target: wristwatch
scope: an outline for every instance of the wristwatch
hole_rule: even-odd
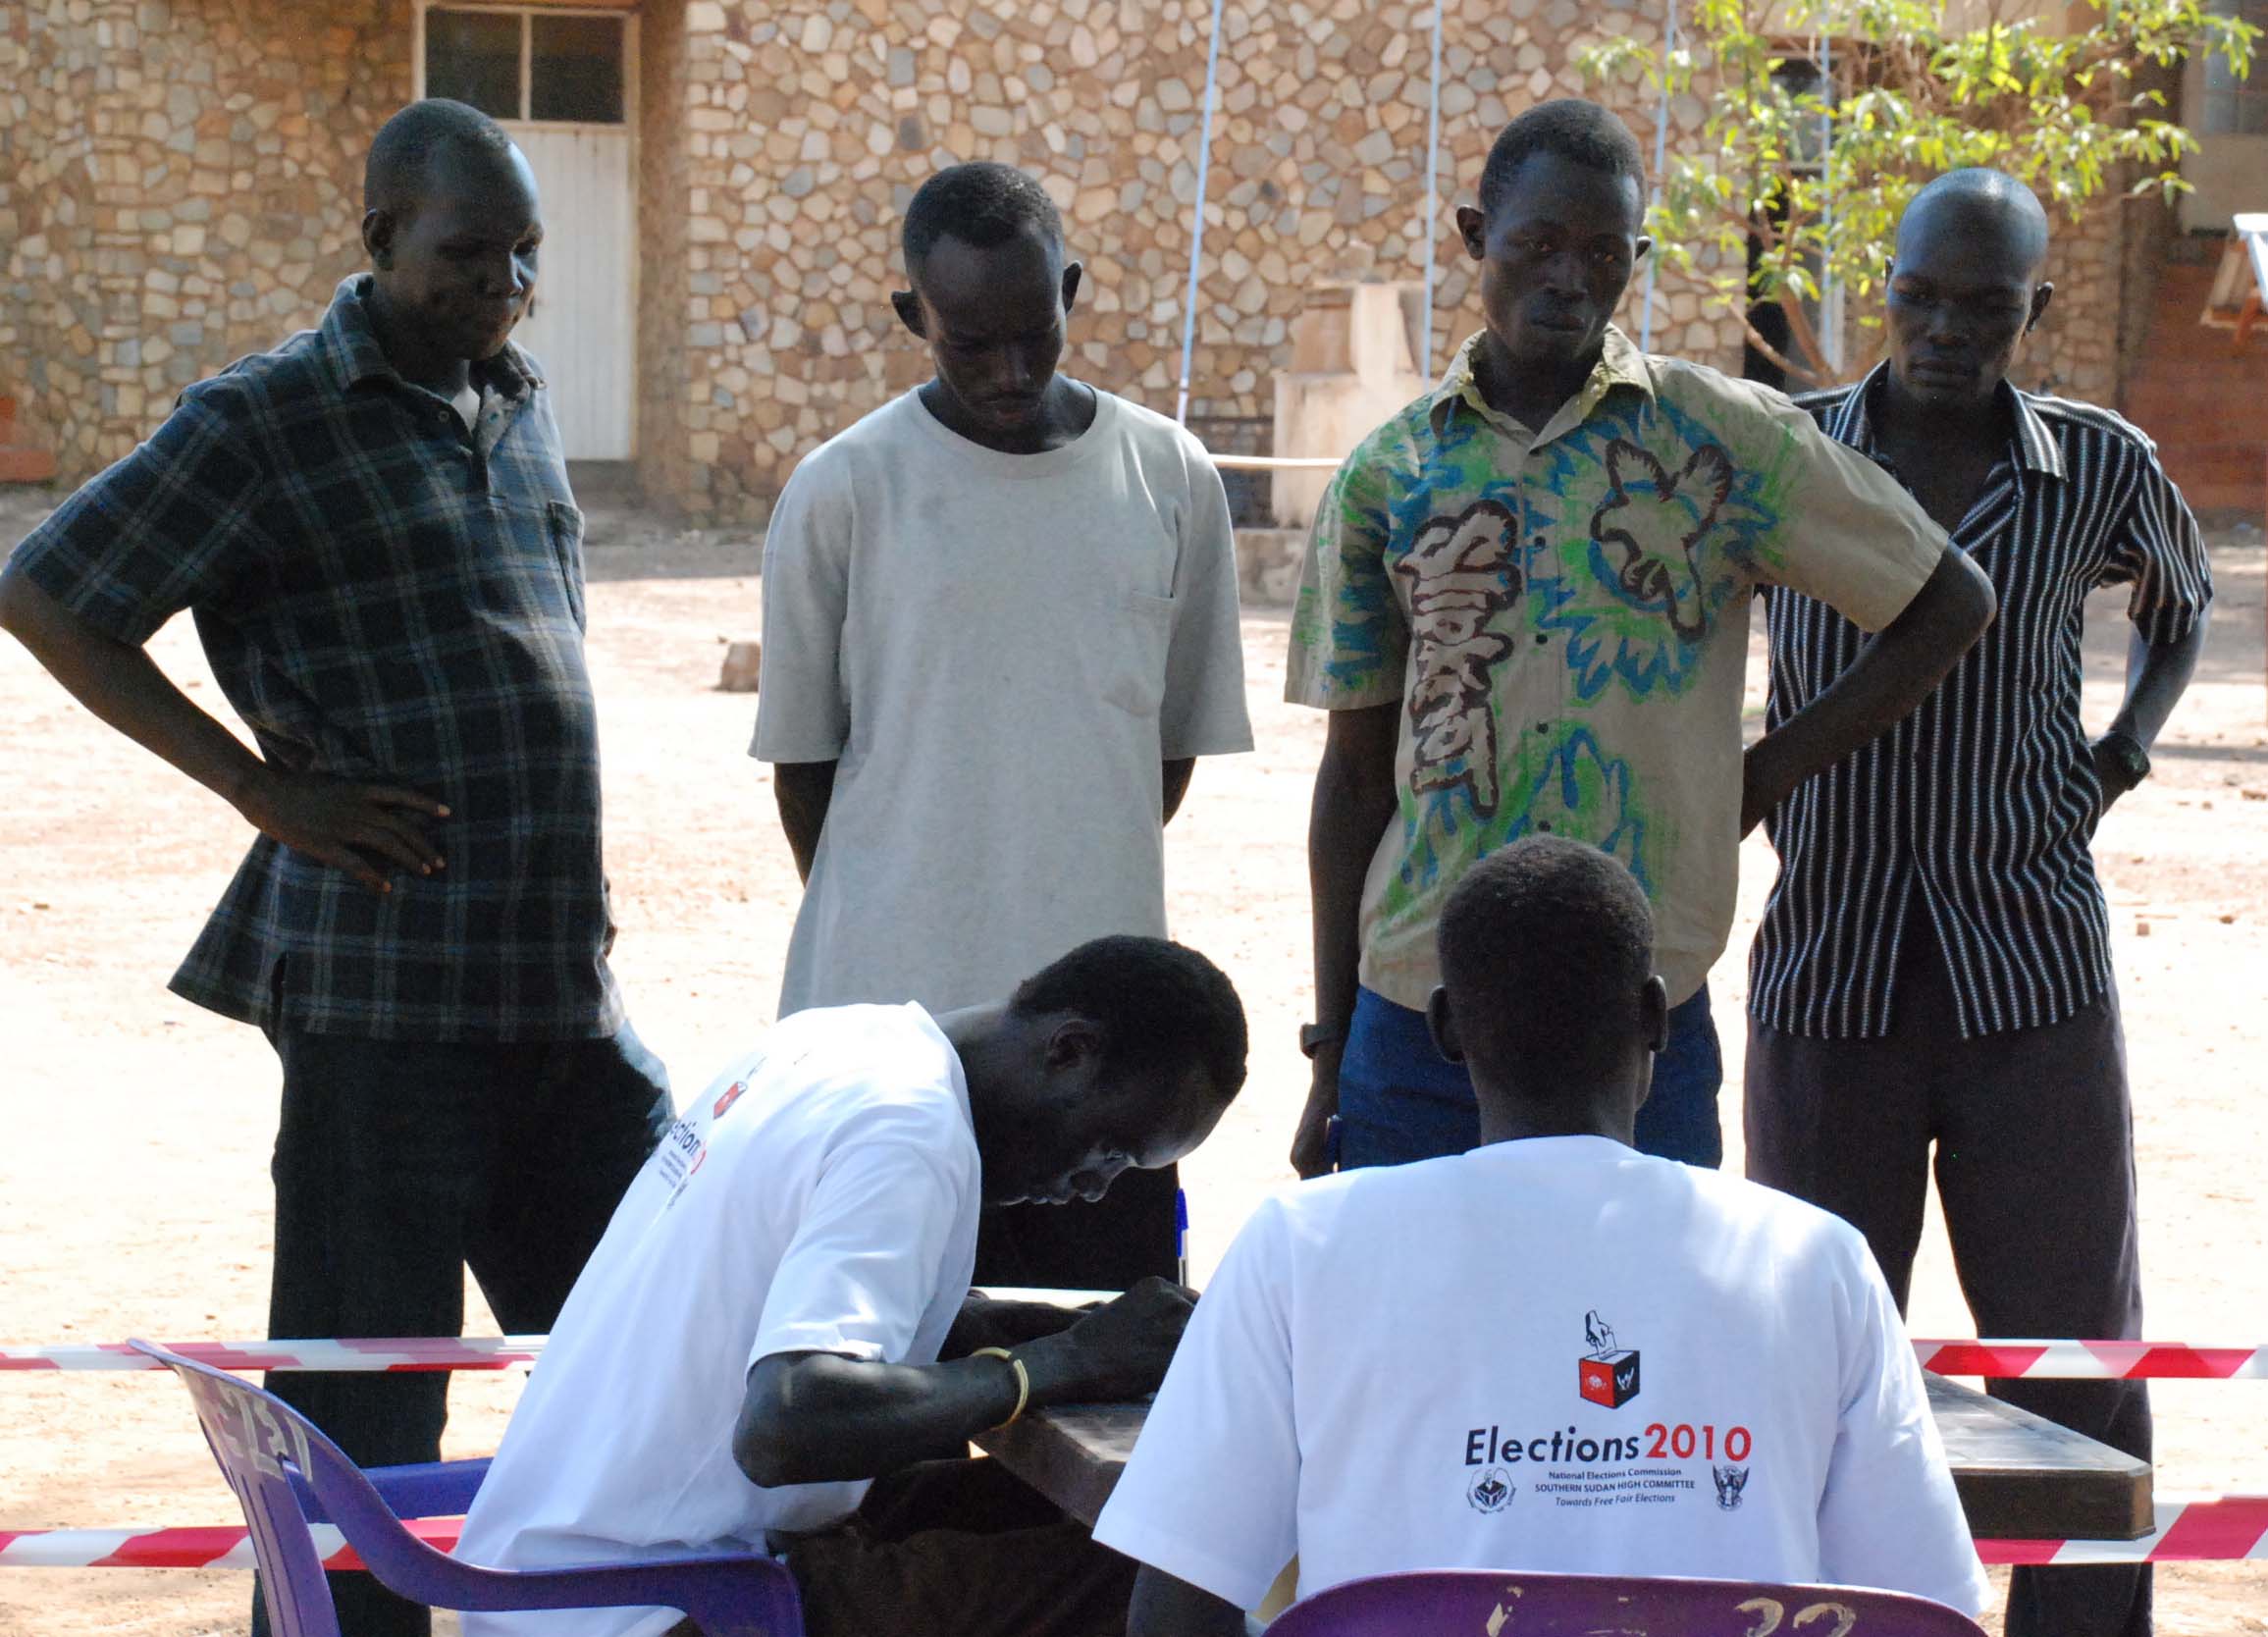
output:
[[[1326,1026],[1318,1024],[1301,1025],[1298,1035],[1299,1045],[1302,1055],[1312,1060],[1325,1046],[1343,1043],[1347,1038],[1347,1030],[1343,1026]]]
[[[2114,729],[2100,736],[2096,744],[2108,752],[2123,780],[2120,793],[2131,791],[2149,775],[2152,766],[2150,757],[2139,741],[2128,733]]]

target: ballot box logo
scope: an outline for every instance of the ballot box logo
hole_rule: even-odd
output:
[[[1511,1500],[1517,1491],[1502,1467],[1488,1466],[1468,1486],[1468,1502],[1478,1512],[1491,1513],[1500,1512]]]
[[[1587,1348],[1578,1365],[1579,1395],[1582,1399],[1609,1408],[1616,1408],[1634,1399],[1640,1391],[1640,1353],[1619,1347],[1615,1333],[1596,1309],[1585,1314],[1584,1329]]]

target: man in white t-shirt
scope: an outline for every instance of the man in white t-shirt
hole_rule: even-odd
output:
[[[1184,1292],[1156,1280],[1090,1313],[968,1299],[979,1203],[1098,1197],[1125,1170],[1169,1166],[1206,1135],[1243,1081],[1247,1031],[1236,990],[1203,956],[1159,939],[1115,936],[1082,945],[1021,985],[1009,1001],[933,1017],[917,1005],[811,1009],[781,1022],[688,1109],[629,1189],[566,1302],[466,1522],[460,1556],[484,1565],[524,1568],[767,1550],[782,1554],[802,1588],[810,1637],[905,1631],[911,1611],[935,1637],[1083,1637],[1122,1626],[1134,1568],[984,1461],[961,1459],[971,1436],[1047,1402],[1124,1399],[1155,1388],[1190,1309]],[[653,1637],[678,1624],[678,1611],[634,1609],[465,1615],[467,1637]]]
[[[1636,1152],[1629,1144],[1668,1012],[1644,893],[1620,864],[1579,842],[1532,836],[1482,859],[1450,895],[1438,932],[1443,977],[1429,1016],[1444,1054],[1469,1066],[1480,1102],[1482,1146],[1460,1155],[1305,1183],[1267,1201],[1239,1236],[1206,1293],[1094,1538],[1143,1562],[1129,1626],[1134,1637],[1233,1637],[1289,1558],[1297,1556],[1301,1596],[1356,1577],[1425,1568],[1485,1568],[1853,1584],[1915,1593],[1974,1612],[1986,1594],[1911,1348],[1863,1239],[1828,1214],[1744,1181]]]
[[[866,417],[805,458],[784,489],[767,529],[763,574],[764,674],[753,751],[774,770],[781,821],[806,885],[778,1009],[909,1000],[943,1010],[1000,994],[1022,976],[1091,936],[1165,933],[1162,830],[1186,792],[1195,757],[1249,750],[1232,530],[1222,482],[1196,439],[1165,418],[1056,371],[1082,269],[1066,258],[1060,215],[1036,180],[1007,166],[971,163],[939,172],[910,201],[902,234],[909,280],[895,310],[931,351],[934,379]],[[986,1217],[978,1277],[1005,1284],[1115,1288],[1175,1269],[1173,1176],[1134,1178],[1103,1206]]]

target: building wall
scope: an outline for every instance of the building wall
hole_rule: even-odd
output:
[[[0,145],[14,150],[15,175],[0,167],[0,378],[22,374],[29,427],[49,440],[66,476],[81,477],[127,451],[160,420],[181,387],[319,319],[338,281],[359,264],[360,164],[378,125],[408,96],[408,0],[329,0],[288,7],[237,0],[19,0],[0,24],[0,80],[14,86]]]
[[[639,471],[649,498],[703,521],[757,521],[801,454],[926,373],[923,355],[890,311],[900,212],[922,179],[959,158],[1002,158],[1039,173],[1062,205],[1088,274],[1069,367],[1169,412],[1174,404],[1210,0],[646,0],[641,30]],[[72,479],[86,476],[148,433],[182,386],[318,319],[339,278],[358,266],[359,174],[370,136],[410,94],[411,0],[20,0],[0,16],[0,379]],[[1268,417],[1292,320],[1321,282],[1416,277],[1428,225],[1440,231],[1435,361],[1477,321],[1470,266],[1452,236],[1449,206],[1470,194],[1494,132],[1531,101],[1585,89],[1571,63],[1587,39],[1659,26],[1630,0],[1447,0],[1441,209],[1424,209],[1427,0],[1228,0],[1190,407],[1197,416]],[[2147,253],[2114,208],[2058,233],[2058,303],[2031,357],[2056,390],[2116,401],[2123,287]],[[1658,295],[1656,347],[1737,368],[1739,331],[1672,274]],[[1632,85],[1610,93],[1651,144],[1653,105]],[[1671,108],[1671,143],[1692,138],[1703,108],[1689,97]]]
[[[687,419],[691,402],[685,339],[691,319],[687,287],[689,59],[685,0],[648,0],[639,21],[639,131],[637,134],[637,185],[639,193],[638,373],[635,449],[640,488],[662,509],[679,510],[693,484]]]
[[[1088,277],[1067,367],[1169,413],[1175,401],[1209,7],[1207,0],[847,0],[781,6],[765,0],[693,0],[688,9],[686,422],[691,465],[684,505],[703,518],[759,517],[802,452],[925,374],[923,356],[890,312],[899,219],[915,186],[942,164],[977,158],[1015,162],[1040,175],[1062,207]],[[1191,408],[1205,416],[1267,416],[1290,327],[1311,286],[1326,280],[1416,277],[1422,253],[1429,5],[1391,0],[1233,0],[1226,6]],[[1583,89],[1571,60],[1578,43],[1609,31],[1650,35],[1659,26],[1627,0],[1447,0],[1436,355],[1477,322],[1469,265],[1453,239],[1447,203],[1469,193],[1496,130],[1531,101]],[[1656,343],[1722,363],[1738,360],[1732,331],[1702,316],[1691,291],[1664,290]],[[1677,107],[1671,140],[1699,126],[1698,102]]]

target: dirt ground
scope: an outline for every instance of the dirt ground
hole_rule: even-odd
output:
[[[163,985],[247,839],[230,810],[79,711],[12,642],[0,642],[0,761],[15,796],[0,865],[0,1009],[8,1033],[0,1104],[0,1342],[253,1338],[263,1332],[276,1068],[259,1034],[172,998]],[[2257,528],[2219,532],[2214,647],[2157,754],[2158,774],[2111,815],[2096,847],[2112,904],[2134,1082],[2152,1339],[2268,1344],[2268,1222],[2259,1176],[2263,1052],[2268,1048],[2268,723],[2263,695],[2263,553]],[[765,771],[745,756],[754,699],[714,691],[723,642],[758,628],[757,548],[751,540],[669,536],[634,518],[594,518],[589,641],[604,725],[610,870],[622,929],[614,959],[638,1025],[687,1096],[770,1020],[797,889]],[[1244,627],[1257,753],[1204,764],[1167,848],[1174,930],[1223,963],[1246,996],[1256,1044],[1250,1086],[1213,1140],[1187,1165],[1200,1281],[1257,1196],[1290,1176],[1282,1158],[1305,1081],[1293,1031],[1309,1013],[1303,829],[1321,719],[1281,704],[1285,614],[1255,608]],[[0,1528],[213,1523],[236,1520],[178,1386],[163,1375],[0,1375]],[[0,1635],[174,1637],[239,1630],[249,1577],[222,1572],[0,1570]],[[2158,1388],[2160,1494],[2268,1493],[2268,1384],[2173,1383]],[[2160,1630],[2170,1634],[2268,1633],[2268,1563],[2161,1570]],[[1737,1165],[1745,950],[1774,864],[1760,834],[1744,853],[1740,922],[1713,986],[1729,1073],[1723,1111]],[[449,1453],[492,1451],[521,1375],[459,1377]],[[1923,1336],[1972,1333],[1935,1231],[1917,1280],[1912,1327]],[[2126,628],[2105,597],[2088,631],[2088,719],[2100,724],[2114,708]],[[185,619],[158,636],[153,653],[199,699],[221,704]],[[32,496],[0,494],[0,542],[13,543],[39,514]],[[475,1294],[468,1331],[496,1331]]]

